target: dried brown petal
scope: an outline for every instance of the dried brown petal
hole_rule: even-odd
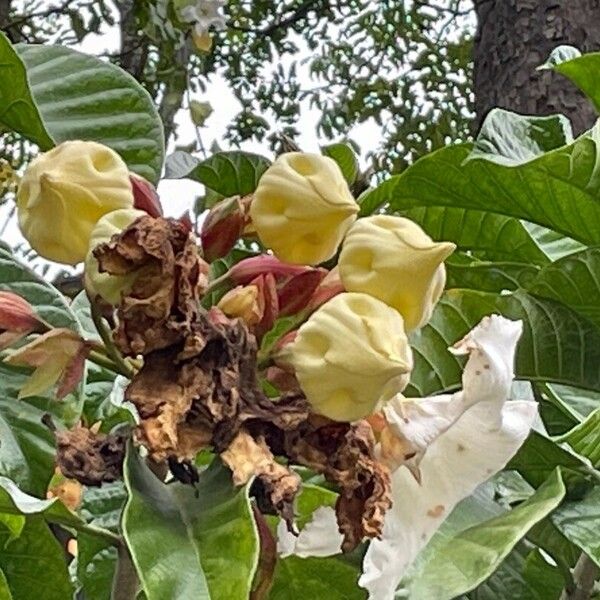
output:
[[[264,492],[270,504],[277,513],[288,522],[288,527],[293,527],[293,503],[301,483],[300,477],[285,466],[277,463],[274,456],[262,437],[256,440],[247,432],[242,430],[238,433],[229,446],[221,455],[222,460],[232,471],[234,485],[244,485],[255,475],[263,485]]]
[[[112,482],[120,478],[122,474],[122,468],[125,455],[125,446],[126,438],[124,434],[109,434],[95,433],[84,427],[78,426],[71,430],[56,432],[57,448],[57,463],[60,470],[65,477],[76,480],[85,485],[98,486],[104,482]]]
[[[311,417],[304,426],[287,434],[285,439],[286,453],[293,460],[325,475],[326,479],[338,485],[340,492],[336,507],[339,528],[344,537],[342,548],[345,552],[351,551],[366,537],[373,538],[381,534],[385,512],[391,506],[390,471],[374,459],[374,437],[370,426],[365,420],[352,424],[335,422]]]
[[[114,340],[125,355],[147,354],[152,351],[168,347],[182,340],[189,331],[198,314],[199,300],[206,286],[208,267],[200,257],[195,238],[183,224],[176,220],[146,216],[139,219],[110,242],[99,246],[93,252],[99,263],[100,271],[116,275],[123,275],[134,271],[138,273],[131,292],[123,298],[117,312],[119,323]]]

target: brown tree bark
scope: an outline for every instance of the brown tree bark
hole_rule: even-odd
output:
[[[550,71],[537,71],[536,67],[545,62],[551,52],[557,45],[573,45],[583,52],[600,51],[600,0],[474,0],[478,21],[478,27],[474,47],[474,89],[478,128],[486,114],[495,106],[526,114],[545,115],[561,112],[571,119],[575,133],[580,133],[592,125],[597,117],[592,106],[576,88],[564,77]]]

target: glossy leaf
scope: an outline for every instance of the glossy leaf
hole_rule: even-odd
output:
[[[177,151],[168,157],[166,163],[165,177],[171,179],[188,178],[203,184],[212,190],[225,197],[237,195],[246,195],[254,192],[261,176],[270,164],[269,160],[259,155],[242,152],[219,152],[205,160],[201,161],[185,152]],[[204,208],[211,208],[208,204]]]
[[[196,488],[179,484],[166,485],[157,479],[136,452],[130,450],[125,467],[125,479],[129,497],[124,511],[122,525],[125,538],[148,600],[161,600],[165,598],[206,598],[212,600],[246,600],[250,592],[258,557],[258,538],[249,502],[247,488],[233,488],[231,473],[218,462],[214,462],[201,476]]]
[[[0,94],[7,99],[10,107],[0,118],[3,124],[38,144],[44,151],[63,141],[78,139],[99,141],[117,151],[132,170],[154,182],[158,180],[162,166],[164,151],[162,123],[149,95],[135,79],[115,65],[65,47],[38,45],[18,45],[13,47],[3,34],[0,40],[0,51],[5,72],[0,81]]]
[[[434,240],[452,241],[463,251],[482,252],[488,260],[514,261],[542,265],[547,264],[549,260],[542,248],[533,238],[526,225],[517,219],[481,210],[466,209],[450,206],[448,207],[420,207],[403,210],[402,214],[418,223]]]
[[[8,530],[0,525],[0,569],[6,578],[13,600],[29,600],[43,596],[44,600],[65,600],[73,595],[62,548],[49,529],[41,515],[31,515],[26,520],[25,526],[20,536],[16,539],[8,541],[10,534]]]
[[[355,152],[352,146],[346,143],[335,143],[322,147],[322,154],[331,158],[337,163],[349,185],[353,184],[358,174],[359,170],[358,160]]]
[[[268,600],[290,600],[295,598],[338,600],[366,600],[367,596],[366,592],[357,585],[360,572],[358,568],[336,557],[326,558],[302,558],[291,556],[277,561],[273,585]]]
[[[600,231],[595,225],[600,218],[600,203],[597,199],[600,191],[600,179],[595,176],[598,157],[598,126],[591,131],[568,145],[539,156],[530,161],[508,166],[482,158],[466,161],[471,155],[472,146],[460,145],[441,149],[419,160],[401,174],[389,179],[369,194],[370,201],[378,204],[389,203],[390,210],[401,211],[417,207],[453,207],[485,211],[537,223],[583,243],[595,244],[600,242]]]
[[[516,262],[495,262],[474,260],[456,254],[446,259],[447,288],[463,288],[489,292],[495,292],[499,293],[505,290],[515,290],[528,287],[535,279],[539,272],[539,268],[532,265]]]
[[[539,296],[556,300],[565,304],[586,317],[600,327],[600,279],[598,275],[600,271],[600,247],[590,248],[568,255],[545,267],[541,271],[528,287],[529,292]]]
[[[596,367],[600,362],[600,331],[588,321],[563,305],[549,300],[539,299],[522,292],[504,295],[457,289],[446,292],[436,309],[429,324],[411,336],[415,362],[408,394],[424,396],[460,386],[462,370],[460,361],[446,349],[459,340],[485,316],[496,312],[512,319],[522,319],[524,323],[523,335],[518,345],[516,364],[516,377],[523,379],[548,381],[600,390],[600,370]]]
[[[600,487],[596,486],[591,489],[580,499],[565,502],[552,517],[552,521],[561,532],[571,541],[584,551],[600,567],[600,540],[598,533],[600,526]]]
[[[564,481],[571,490],[582,484],[590,470],[588,464],[580,457],[539,432],[532,431],[517,453],[508,464],[508,468],[518,471],[528,483],[535,487],[542,484],[558,466],[560,466]]]
[[[597,469],[600,465],[600,408],[591,414],[584,422],[579,424],[565,434],[555,439],[556,443],[566,443],[578,454],[588,459],[592,465]]]
[[[474,588],[494,572],[528,530],[558,506],[566,491],[558,469],[549,478],[530,498],[512,510],[443,538],[433,539],[434,550],[428,554],[427,559],[413,576],[409,584],[410,597],[422,600],[449,600]]]
[[[0,122],[5,126],[18,132],[37,144],[44,150],[50,149],[54,144],[43,123],[35,102],[31,94],[27,77],[26,68],[4,33],[0,33],[0,80],[6,82],[0,89],[0,102],[2,109],[0,116]]]
[[[522,115],[496,107],[487,114],[468,160],[485,159],[500,165],[515,166],[528,162],[548,152],[572,142],[573,138],[571,126],[569,120],[563,114],[539,117]]]

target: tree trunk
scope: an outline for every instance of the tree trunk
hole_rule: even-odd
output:
[[[478,128],[489,110],[497,106],[525,114],[546,115],[561,112],[571,119],[575,134],[580,133],[591,126],[597,117],[591,104],[566,78],[550,71],[537,71],[536,67],[545,62],[552,50],[559,45],[573,45],[583,52],[600,51],[600,0],[474,0],[478,21],[478,28],[474,46],[474,86]]]

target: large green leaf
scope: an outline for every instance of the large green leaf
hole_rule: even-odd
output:
[[[78,52],[66,47],[38,45],[18,45],[13,47],[3,34],[0,38],[0,53],[4,70],[0,79],[0,98],[10,106],[0,117],[1,122],[39,145],[44,151],[63,141],[81,139],[98,141],[112,148],[120,154],[131,169],[155,183],[159,178],[164,156],[164,139],[161,121],[149,95],[135,79],[118,67],[95,57]]]
[[[166,485],[157,479],[137,453],[130,449],[125,468],[125,479],[129,497],[124,511],[122,525],[125,538],[148,600],[203,598],[214,600],[246,600],[249,595],[258,558],[259,540],[249,502],[247,487],[235,488],[231,481],[231,474],[218,460],[202,473],[196,488],[179,484]]]
[[[498,261],[494,262],[477,260],[458,254],[454,254],[446,260],[447,281],[446,288],[464,288],[499,293],[505,290],[514,290],[529,287],[539,273],[539,268],[533,265],[516,262],[504,262]]]
[[[0,32],[0,81],[4,81],[4,85],[0,85],[0,104],[2,108],[0,114],[0,123],[18,132],[37,144],[44,150],[51,148],[54,144],[43,123],[37,107],[32,97],[24,64],[19,58],[9,41],[4,34]]]
[[[49,529],[41,515],[32,515],[27,518],[21,535],[17,539],[9,540],[10,532],[0,524],[0,569],[6,578],[13,600],[29,600],[42,597],[46,600],[66,600],[72,597],[72,589],[62,548]]]
[[[449,535],[442,532],[436,534],[430,543],[432,547],[426,554],[426,560],[421,560],[408,585],[409,597],[421,600],[449,600],[476,587],[493,573],[532,526],[542,519],[558,506],[565,493],[565,488],[557,469],[551,476],[530,498],[511,510],[483,522],[455,532]]]
[[[507,166],[515,166],[528,162],[545,153],[573,142],[572,130],[569,120],[564,115],[554,115],[541,117],[520,115],[497,107],[489,112],[478,135],[469,159],[485,159],[495,163]]]
[[[600,487],[596,486],[587,492],[583,498],[565,502],[551,517],[554,524],[566,537],[590,556],[599,567],[600,565],[600,538],[598,534],[600,527]]]
[[[237,195],[246,195],[254,192],[262,175],[271,163],[268,159],[260,155],[238,151],[228,152],[219,152],[205,160],[201,161],[187,153],[180,151],[176,151],[168,157],[166,162],[165,177],[173,179],[188,178],[199,182],[212,190],[225,197]]]
[[[560,466],[564,481],[570,489],[576,489],[592,471],[589,465],[580,457],[566,448],[561,446],[551,439],[536,431],[532,431],[517,453],[508,464],[508,468],[518,471],[528,483],[535,487],[541,485],[559,465]]]
[[[600,331],[590,322],[565,306],[553,301],[537,298],[522,292],[504,295],[457,289],[447,291],[436,308],[429,324],[411,336],[411,343],[414,351],[415,363],[408,392],[412,395],[425,395],[454,388],[460,385],[462,369],[460,360],[448,352],[447,348],[461,338],[486,315],[498,313],[512,319],[523,319],[524,331],[517,350],[516,373],[518,378],[562,383],[600,391]]]
[[[369,200],[379,205],[388,202],[391,210],[402,211],[417,207],[451,207],[487,211],[539,224],[587,244],[600,243],[600,230],[596,225],[600,219],[600,179],[596,175],[598,159],[598,125],[593,130],[570,144],[539,156],[529,161],[508,166],[481,157],[466,161],[471,155],[472,146],[466,144],[441,149],[419,160],[401,174],[389,179],[369,194]]]
[[[569,46],[559,46],[552,52],[545,65],[539,68],[545,68],[552,69],[570,79],[592,102],[597,111],[600,112],[600,83],[596,75],[600,69],[600,53],[596,52],[582,55],[577,49]]]
[[[600,327],[600,247],[590,248],[568,255],[545,267],[541,271],[527,288],[530,292],[539,296],[554,299],[567,305],[586,317]]]
[[[480,210],[469,210],[452,206],[438,207],[423,207],[406,209],[402,214],[416,222],[435,240],[453,241],[461,250],[483,252],[488,259],[538,264],[543,265],[549,262],[548,258],[529,232],[527,226],[517,219]]]

